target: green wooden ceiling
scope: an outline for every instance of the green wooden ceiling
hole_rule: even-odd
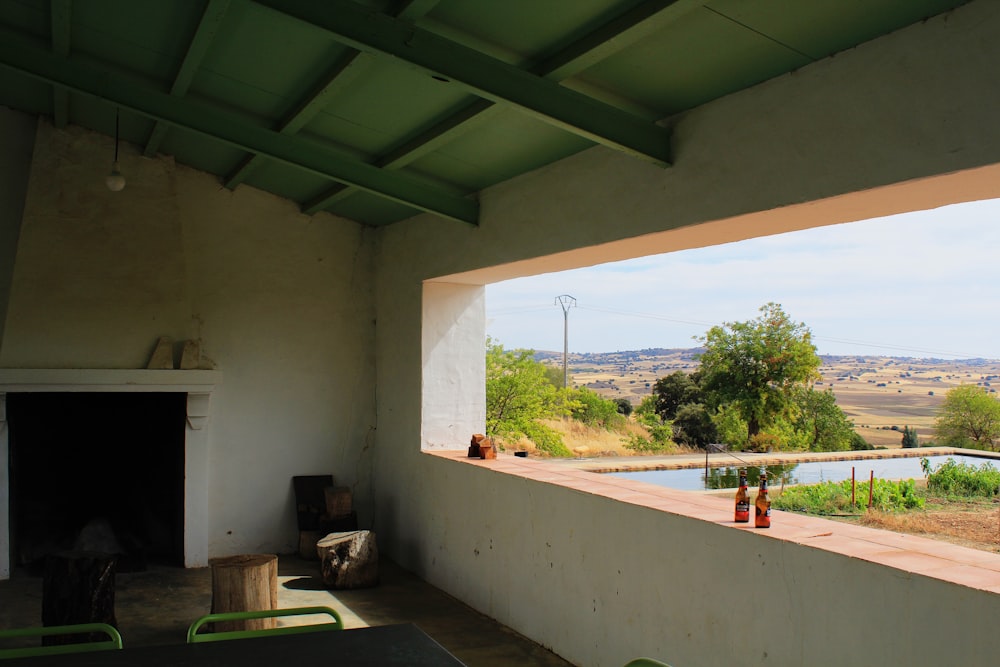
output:
[[[477,223],[479,190],[599,144],[669,169],[669,131],[657,121],[953,8],[966,0],[237,0],[0,0],[0,105],[49,117],[56,126],[75,124],[113,136],[116,108],[121,112],[121,138],[138,146],[146,155],[167,154],[184,164],[217,175],[226,188],[253,186],[296,201],[307,214],[325,210],[370,226],[387,225],[425,211],[465,223]]]

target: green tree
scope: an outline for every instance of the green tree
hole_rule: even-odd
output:
[[[997,441],[1000,437],[1000,402],[988,393],[984,388],[973,385],[961,385],[948,391],[935,424],[935,431],[941,445],[996,450]]]
[[[801,323],[795,323],[786,315],[779,304],[769,303],[760,308],[761,316],[746,322],[727,323],[711,328],[700,340],[706,351],[700,355],[701,387],[708,397],[710,408],[729,404],[735,407],[747,424],[747,442],[780,417],[788,418],[794,415],[796,390],[819,378],[820,360],[811,341],[811,332]]]
[[[633,411],[633,405],[629,399],[622,397],[614,399],[618,413],[626,417],[630,416]]]
[[[572,401],[570,410],[572,418],[589,426],[607,429],[623,426],[625,419],[618,411],[618,404],[614,401],[603,398],[595,392],[586,387],[568,391],[568,398]]]
[[[545,366],[534,360],[532,350],[508,351],[491,339],[486,340],[486,425],[487,435],[504,439],[515,440],[524,437],[531,439],[538,447],[554,455],[571,456],[571,452],[567,449],[556,432],[538,423],[538,420],[560,416],[559,391],[548,380]]]
[[[649,395],[644,397],[633,413],[637,421],[644,426],[649,436],[634,435],[623,439],[625,448],[642,453],[669,452],[676,446],[672,439],[673,427],[671,422],[662,420],[655,410],[655,396]]]
[[[701,391],[690,375],[679,369],[672,374],[659,379],[654,385],[653,389],[656,411],[663,420],[674,420],[680,406],[685,404],[701,402]]]
[[[686,403],[677,408],[673,423],[673,439],[679,443],[694,447],[704,448],[709,444],[716,442],[718,437],[717,429],[707,408],[701,403]]]
[[[794,424],[795,430],[805,435],[807,448],[812,451],[845,451],[851,449],[854,425],[837,404],[833,390],[818,391],[811,386],[799,391],[797,402],[797,416]]]
[[[919,439],[916,430],[906,425],[904,429],[901,443],[903,448],[915,448],[919,447]]]

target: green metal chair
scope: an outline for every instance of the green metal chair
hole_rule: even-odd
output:
[[[101,633],[107,635],[107,639],[93,642],[82,641],[78,643],[54,645],[10,648],[0,648],[0,660],[35,656],[123,649],[122,637],[116,628],[106,623],[84,623],[68,625],[21,628],[0,630],[0,641],[8,639],[57,635],[70,635],[90,633]]]
[[[625,665],[625,667],[671,667],[668,664],[651,658],[641,657],[632,660]]]
[[[335,610],[324,606],[315,606],[270,610],[262,610],[209,614],[200,618],[188,628],[187,643],[209,642],[277,635],[306,633],[344,629],[342,619]],[[298,616],[311,614],[322,614],[330,616],[333,620],[329,622],[304,625],[282,626],[266,629],[228,631],[198,634],[198,630],[206,624],[220,622],[248,620],[275,617]]]

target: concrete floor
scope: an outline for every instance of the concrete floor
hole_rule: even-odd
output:
[[[279,557],[279,608],[316,605],[331,606],[341,614],[346,628],[413,622],[470,667],[522,666],[565,667],[571,665],[549,651],[489,619],[387,560],[380,562],[380,583],[377,587],[350,591],[329,591],[322,587],[318,563],[290,555]],[[211,610],[211,572],[209,568],[192,569],[152,566],[144,572],[119,573],[116,578],[115,614],[126,646],[155,645],[183,642],[190,622]],[[16,571],[10,580],[0,582],[0,628],[41,625],[42,577]]]

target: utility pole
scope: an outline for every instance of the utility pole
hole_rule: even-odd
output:
[[[564,382],[564,388],[568,388],[568,309],[576,305],[576,298],[566,294],[556,297],[555,302],[562,307],[564,315],[564,341],[563,360]]]

